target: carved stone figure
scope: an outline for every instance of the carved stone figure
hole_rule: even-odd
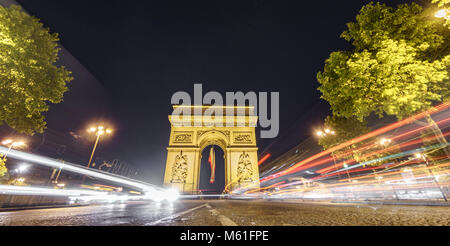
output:
[[[187,163],[188,159],[187,155],[183,155],[183,151],[180,151],[180,154],[175,157],[175,162],[173,166],[172,167],[172,176],[171,183],[186,183],[188,165]]]
[[[237,172],[238,182],[242,183],[243,182],[252,182],[253,180],[253,173],[252,164],[248,153],[243,152],[240,156],[239,159],[238,163]]]

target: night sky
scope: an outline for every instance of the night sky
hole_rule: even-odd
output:
[[[193,96],[193,83],[202,83],[204,92],[215,90],[225,95],[226,91],[280,92],[280,133],[277,139],[258,140],[259,154],[270,153],[276,156],[310,136],[313,128],[321,124],[325,116],[329,114],[327,103],[320,100],[316,73],[323,68],[324,61],[332,51],[346,49],[351,46],[339,37],[347,22],[353,21],[360,8],[369,1],[352,0],[340,1],[266,1],[262,0],[240,1],[160,1],[78,0],[74,1],[48,0],[20,0],[19,2],[27,12],[39,18],[53,32],[59,33],[62,45],[87,68],[104,87],[110,100],[108,112],[97,112],[113,123],[116,131],[112,139],[101,144],[100,151],[114,158],[119,158],[141,168],[147,173],[148,181],[158,184],[162,182],[170,127],[167,117],[171,112],[170,98],[178,90],[189,91]],[[79,104],[75,101],[69,102],[81,110],[88,108],[80,95]],[[48,117],[63,117],[71,121],[70,111],[65,115],[52,115],[52,109]],[[92,118],[87,116],[76,121],[91,122]],[[391,5],[406,1],[386,1]],[[64,130],[64,126],[53,126],[49,124],[49,128],[56,127]]]

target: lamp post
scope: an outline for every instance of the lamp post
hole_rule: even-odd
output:
[[[101,136],[105,134],[109,134],[108,135],[112,133],[112,130],[103,126],[99,125],[101,126],[94,127],[90,127],[88,130],[89,133],[93,133],[96,134],[96,139],[90,158],[87,167],[89,168],[94,155],[96,149],[99,142]],[[83,176],[82,182],[83,184],[85,180],[85,176]]]
[[[334,135],[336,134],[335,131],[328,128],[324,128],[326,129],[316,131],[316,135],[320,138],[324,137],[328,135]],[[335,169],[337,169],[335,156],[331,153],[331,155],[333,159]],[[337,175],[339,175],[338,177],[340,180],[340,174]]]
[[[3,161],[6,161],[6,158],[11,149],[15,147],[20,147],[25,145],[26,144],[22,141],[16,141],[11,139],[7,139],[3,141],[2,140],[2,144],[9,147],[7,152],[5,153],[3,157],[2,156]]]
[[[346,172],[349,180],[350,179],[352,178],[350,176],[347,167],[348,169],[348,165],[345,161],[343,165],[343,166],[346,170]]]
[[[105,134],[109,134],[108,135],[112,133],[112,130],[104,127],[102,126],[98,126],[96,127],[92,127],[88,129],[88,132],[91,133],[95,133],[97,137],[95,142],[94,147],[91,154],[87,167],[89,168],[94,155],[96,149],[99,141],[100,137]]]

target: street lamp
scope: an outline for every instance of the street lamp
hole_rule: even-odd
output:
[[[328,135],[335,135],[335,131],[328,128],[324,128],[326,129],[316,131],[316,135],[320,137],[324,137]]]
[[[11,139],[7,139],[2,141],[2,144],[9,147],[7,152],[4,154],[3,159],[5,162],[6,160],[6,158],[11,149],[14,148],[21,147],[25,145],[25,142],[21,141],[16,141]]]
[[[439,18],[443,18],[447,19],[449,18],[447,9],[442,9],[438,10],[435,14],[435,17]]]
[[[319,130],[319,131],[316,132],[317,136],[321,137],[325,134],[323,132]]]
[[[323,128],[325,129],[316,131],[316,135],[320,138],[324,137],[328,135],[334,135],[336,134],[335,131],[328,128]],[[335,156],[334,156],[332,152],[331,155],[332,156],[335,168],[337,169]],[[340,179],[340,175],[339,173],[339,177]]]
[[[391,139],[383,138],[379,141],[380,146],[381,145],[389,145],[387,144],[391,143],[392,140]]]
[[[328,135],[335,135],[335,131],[328,128],[326,128],[322,130],[318,130],[316,133],[317,136],[321,138],[322,137],[324,137]],[[337,168],[336,165],[336,160],[334,155],[332,153],[331,156],[332,156],[335,168]],[[340,175],[339,173],[339,177],[340,179]]]
[[[94,147],[91,154],[87,167],[89,168],[93,157],[97,146],[99,141],[100,137],[105,134],[109,134],[108,135],[112,133],[112,130],[103,126],[99,125],[101,126],[94,127],[90,127],[88,130],[89,133],[95,133],[97,137],[95,142]]]
[[[24,173],[29,167],[30,166],[24,164],[20,166],[16,169],[15,169],[17,173]]]
[[[346,171],[348,178],[349,180],[350,178],[350,177],[348,169],[348,165],[345,161],[343,164],[343,166],[346,170]]]

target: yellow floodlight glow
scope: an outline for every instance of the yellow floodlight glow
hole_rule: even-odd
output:
[[[446,18],[447,16],[447,10],[445,9],[441,9],[435,13],[435,17],[440,18]]]
[[[7,145],[13,142],[13,140],[9,139],[7,139],[2,142],[3,145]]]
[[[418,158],[422,158],[425,156],[421,153],[415,153],[415,157]]]
[[[23,142],[15,142],[11,144],[16,147],[17,147],[25,145],[25,143]]]
[[[379,141],[380,146],[381,145],[386,145],[390,143],[391,143],[392,140],[391,139],[383,138]]]

